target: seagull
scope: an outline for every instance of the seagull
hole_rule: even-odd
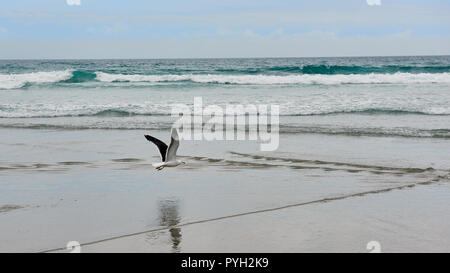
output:
[[[181,164],[187,164],[184,162],[176,159],[176,153],[179,146],[179,139],[177,129],[172,128],[171,133],[171,141],[169,147],[162,141],[152,136],[148,135],[144,135],[146,139],[154,144],[158,147],[160,154],[161,158],[161,162],[157,163],[153,163],[152,166],[159,171],[166,167],[175,167]]]

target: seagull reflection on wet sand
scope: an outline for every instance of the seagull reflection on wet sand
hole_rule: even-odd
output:
[[[159,209],[159,219],[160,225],[165,226],[169,228],[170,237],[172,245],[172,250],[175,252],[179,252],[179,245],[181,242],[181,228],[174,227],[180,223],[179,210],[179,201],[175,199],[176,200],[165,199],[167,200],[161,200],[158,205]]]

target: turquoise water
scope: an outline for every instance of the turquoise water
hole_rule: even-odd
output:
[[[106,129],[169,129],[174,120],[170,118],[172,106],[178,102],[192,106],[194,97],[203,97],[203,105],[216,104],[276,104],[280,106],[281,133],[305,133],[450,138],[450,56],[432,56],[427,57],[376,57],[340,58],[215,59],[120,60],[0,60],[0,126],[19,128]]]
[[[148,232],[137,242],[122,242],[112,246],[95,246],[104,251],[292,251],[318,251],[365,252],[367,241],[380,240],[384,251],[449,251],[449,239],[448,204],[450,117],[450,56],[437,57],[313,58],[269,59],[117,60],[0,61],[0,251],[39,251],[64,247],[68,241],[92,242],[149,230],[167,228],[166,232]],[[177,155],[188,164],[158,172],[150,164],[159,160],[157,149],[143,137],[147,133],[168,142],[170,128],[175,120],[170,115],[173,104],[182,103],[192,106],[196,97],[202,97],[204,106],[212,104],[276,104],[280,106],[280,146],[275,152],[261,152],[258,141],[182,141]],[[173,228],[173,225],[206,220],[203,224]],[[250,213],[254,216],[235,216]]]

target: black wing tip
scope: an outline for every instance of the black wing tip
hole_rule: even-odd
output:
[[[144,135],[144,136],[148,141],[153,143],[157,145],[158,147],[158,139],[155,139],[157,138],[150,136],[152,135]]]

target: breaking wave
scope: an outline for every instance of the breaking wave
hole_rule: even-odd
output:
[[[286,75],[234,75],[212,74],[191,74],[175,75],[171,74],[167,75],[136,75],[112,74],[101,72],[96,72],[96,79],[102,82],[147,82],[151,83],[158,82],[172,82],[187,81],[197,83],[226,84],[261,85],[290,84],[303,84],[307,85],[316,84],[328,85],[347,84],[399,84],[422,83],[450,83],[450,73],[419,73],[415,74],[411,73],[377,74],[373,73],[369,74],[351,74],[347,75],[341,74],[330,75],[318,74]]]
[[[25,73],[23,74],[0,74],[0,89],[18,89],[27,86],[28,84],[43,83],[55,83],[67,80],[73,77],[72,71],[68,70],[62,71],[40,72]]]
[[[450,66],[445,65],[437,66],[420,66],[398,65],[363,66],[361,65],[338,65],[312,64],[310,65],[297,65],[275,66],[262,67],[245,69],[217,69],[216,72],[233,73],[255,74],[264,73],[287,73],[310,74],[322,74],[326,75],[341,74],[368,74],[372,73],[387,74],[391,74],[400,72],[405,73],[439,73],[450,72]]]
[[[138,83],[174,83],[187,82],[201,84],[223,84],[246,85],[329,85],[352,84],[414,84],[437,83],[450,83],[450,72],[434,73],[412,73],[406,72],[384,73],[352,73],[334,74],[334,72],[318,71],[314,70],[329,69],[331,68],[321,68],[305,67],[301,70],[310,69],[308,73],[285,74],[279,75],[242,73],[240,74],[169,74],[147,75],[141,74],[118,74],[94,71],[69,70],[45,72],[37,72],[18,74],[0,74],[0,89],[18,89],[37,84],[54,84],[60,86],[66,84],[76,84],[89,82],[106,83],[128,83],[132,85]]]

